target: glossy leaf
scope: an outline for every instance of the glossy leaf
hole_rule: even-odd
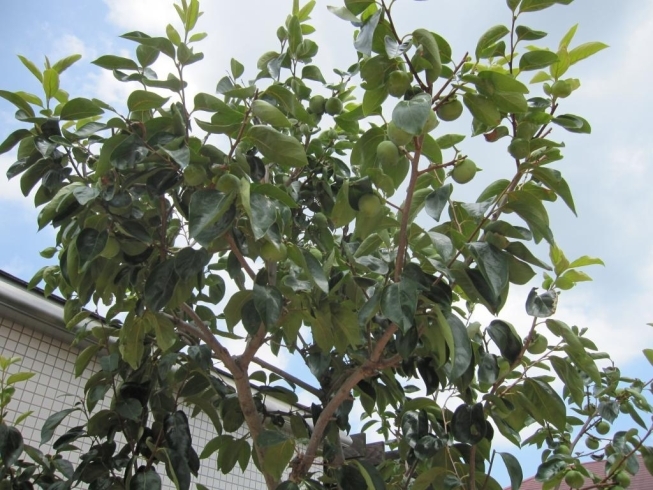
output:
[[[498,25],[491,28],[482,35],[478,42],[476,47],[475,52],[476,59],[480,59],[481,53],[511,32],[506,26],[502,25]]]
[[[79,410],[78,408],[70,408],[55,413],[49,416],[44,423],[41,429],[41,444],[44,444],[50,441],[56,429],[67,416],[72,413]]]
[[[429,96],[420,94],[409,100],[400,101],[393,110],[392,115],[392,120],[398,128],[413,135],[419,135],[422,131],[427,121],[432,110]]]
[[[139,111],[144,111],[159,108],[169,100],[169,98],[163,97],[153,92],[142,90],[136,90],[130,94],[127,100],[127,106],[130,112]]]
[[[254,143],[259,151],[267,158],[285,168],[296,167],[302,167],[308,164],[306,154],[303,147],[299,141],[293,137],[281,133],[268,126],[262,126],[258,125],[250,128],[247,134],[248,138]]]

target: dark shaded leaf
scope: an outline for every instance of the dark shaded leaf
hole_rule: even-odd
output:
[[[176,285],[179,278],[175,270],[175,260],[170,259],[163,262],[154,267],[145,284],[144,293],[144,300],[146,305],[151,309],[155,311],[163,309],[172,297]]]
[[[60,424],[69,414],[79,410],[78,408],[69,408],[55,413],[49,416],[46,420],[41,429],[41,444],[44,444],[50,441],[56,429]]]

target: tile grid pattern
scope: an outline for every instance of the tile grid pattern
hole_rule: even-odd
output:
[[[20,357],[21,361],[10,368],[10,372],[27,371],[37,373],[31,379],[18,385],[17,389],[9,408],[8,420],[12,422],[19,414],[31,409],[35,412],[21,424],[20,428],[26,443],[39,448],[40,436],[40,430],[45,420],[53,413],[70,407],[83,396],[83,386],[91,375],[100,369],[98,364],[94,359],[79,379],[74,377],[74,363],[78,353],[77,349],[5,318],[0,318],[0,355],[7,357]],[[193,482],[207,486],[210,490],[235,489],[257,490],[265,488],[264,480],[252,464],[242,473],[238,464],[230,474],[224,476],[217,468],[215,455],[202,461],[199,475]],[[209,419],[201,414],[190,420],[194,448],[199,454],[208,441],[215,435],[213,427]],[[83,424],[85,419],[81,412],[72,412],[58,428],[51,442],[71,428]],[[157,469],[162,477],[164,490],[175,490],[174,486],[166,476],[164,468],[161,464]],[[75,463],[77,453],[64,453],[64,458],[69,458]],[[47,445],[40,448],[45,454],[52,449]],[[184,406],[184,411],[190,416],[190,410]],[[242,431],[233,437],[240,437],[245,433]],[[101,402],[95,411],[100,409]],[[40,410],[33,409],[40,406]]]

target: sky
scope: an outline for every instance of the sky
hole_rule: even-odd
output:
[[[653,139],[650,135],[650,111],[653,106],[653,94],[648,87],[653,76],[653,59],[649,51],[653,43],[653,1],[577,0],[572,4],[524,15],[522,23],[550,34],[540,44],[554,48],[571,25],[580,24],[572,46],[589,41],[602,41],[611,47],[571,68],[569,75],[581,79],[581,88],[564,102],[564,112],[584,116],[592,125],[592,135],[577,135],[558,130],[554,135],[565,142],[564,160],[558,164],[571,187],[578,212],[578,219],[560,202],[548,206],[556,241],[571,260],[583,254],[602,258],[606,265],[586,270],[595,279],[561,295],[556,318],[586,328],[600,350],[609,352],[624,372],[635,377],[650,378],[653,371],[640,352],[644,348],[653,346],[653,329],[645,324],[652,321],[653,269],[653,193],[648,190],[653,178]],[[117,36],[136,29],[152,35],[163,35],[166,23],[178,21],[171,2],[166,0],[40,1],[2,2],[0,9],[0,65],[3,69],[0,90],[38,92],[37,82],[15,56],[19,53],[40,64],[46,54],[52,61],[77,52],[84,58],[62,75],[62,86],[74,96],[96,97],[112,104],[120,104],[133,87],[117,82],[110,73],[89,63],[103,54],[133,55],[135,45]],[[217,81],[225,74],[232,56],[246,66],[245,78],[255,76],[255,62],[262,53],[277,47],[275,31],[291,9],[292,0],[241,0],[234,2],[204,0],[198,27],[210,35],[200,46],[206,59],[188,69],[189,91],[213,93]],[[454,59],[474,50],[478,37],[492,25],[509,23],[509,12],[502,0],[398,1],[396,22],[399,32],[410,32],[417,27],[426,27],[442,35],[454,48]],[[37,232],[36,215],[31,199],[22,197],[17,181],[7,182],[5,174],[15,155],[0,155],[0,268],[27,281],[46,261],[37,252],[53,244],[54,233],[50,228]],[[312,39],[321,46],[316,62],[330,81],[337,80],[329,68],[346,68],[357,59],[352,46],[353,27],[326,11],[327,4],[341,5],[341,0],[318,0],[312,23],[317,30]],[[462,196],[474,201],[484,184],[507,173],[506,140],[491,145],[474,138],[464,141],[462,149],[483,169],[482,177],[464,187]],[[523,335],[531,324],[522,307],[530,285],[516,290],[500,317],[514,324]],[[0,139],[18,127],[13,118],[14,107],[0,99]],[[533,474],[538,464],[531,453],[523,453],[524,474]],[[446,132],[457,133],[468,131],[469,118],[446,125]],[[487,323],[491,316],[480,312],[476,319]],[[161,78],[167,73],[155,65]],[[541,248],[539,254],[545,258],[548,250]]]

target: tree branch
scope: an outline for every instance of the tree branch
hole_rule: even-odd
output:
[[[255,281],[256,275],[240,251],[233,237],[232,233],[228,232],[225,236],[232,252],[236,257],[251,279]]]

